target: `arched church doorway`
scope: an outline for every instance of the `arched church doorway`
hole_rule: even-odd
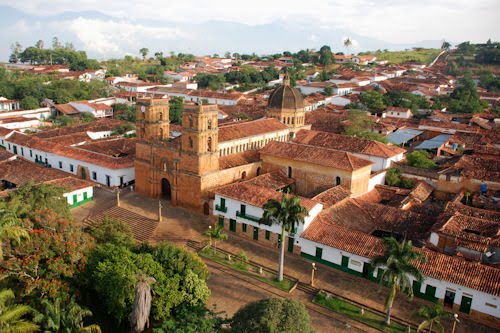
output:
[[[171,187],[170,183],[166,178],[162,178],[161,185],[163,199],[170,200],[171,198]]]

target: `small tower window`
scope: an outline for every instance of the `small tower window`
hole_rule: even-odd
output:
[[[189,137],[189,147],[192,148],[193,148],[193,141],[191,137]]]
[[[163,119],[163,113],[161,112],[159,112],[159,119],[157,120],[162,121]]]
[[[208,150],[209,152],[212,151],[212,139],[210,136],[207,141]]]
[[[290,165],[288,168],[288,178],[292,178],[292,168]]]
[[[246,177],[246,171],[243,171],[241,175],[241,179],[245,179]]]
[[[166,172],[167,170],[167,164],[166,160],[163,164],[163,171]]]
[[[192,115],[189,115],[189,127],[192,128],[193,126],[193,120]]]
[[[338,175],[336,178],[336,185],[340,185],[341,183],[341,179]]]
[[[163,139],[164,137],[164,129],[160,127],[160,139]]]
[[[208,119],[208,129],[211,129],[212,127],[212,120],[210,119]]]

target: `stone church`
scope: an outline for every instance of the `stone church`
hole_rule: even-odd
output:
[[[300,92],[290,85],[289,77],[285,76],[283,84],[271,93],[268,100],[267,117],[252,121],[218,126],[218,109],[216,105],[186,104],[182,115],[182,131],[180,136],[174,138],[170,137],[169,121],[169,99],[142,98],[137,100],[135,180],[137,192],[148,196],[169,199],[173,204],[209,214],[210,210],[210,198],[216,188],[273,171],[279,171],[294,179],[300,192],[312,191],[327,188],[341,184],[348,188],[361,193],[367,191],[371,162],[358,163],[361,168],[347,172],[335,164],[326,168],[305,156],[298,156],[299,152],[322,154],[325,148],[307,146],[292,142],[297,132],[310,130],[310,125],[305,125],[304,101]],[[361,159],[343,151],[332,155],[336,159],[349,161]],[[355,174],[356,181],[351,181]]]

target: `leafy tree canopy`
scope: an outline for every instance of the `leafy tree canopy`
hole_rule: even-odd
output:
[[[433,160],[429,158],[430,154],[423,150],[419,150],[417,151],[413,151],[413,152],[406,155],[406,158],[408,162],[408,165],[419,168],[429,169],[433,169],[436,168],[436,164]]]
[[[291,299],[271,298],[250,303],[241,308],[234,316],[231,323],[232,329],[236,332],[245,333],[262,332],[260,333],[283,332],[313,332],[308,312],[303,304],[297,301]]]

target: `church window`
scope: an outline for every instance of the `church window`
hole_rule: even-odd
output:
[[[292,125],[295,124],[295,117],[292,117]]]
[[[292,168],[290,165],[288,168],[288,178],[292,178]]]
[[[246,171],[243,171],[241,175],[241,179],[245,179],[246,177]]]
[[[189,115],[189,127],[192,128],[193,126],[193,120],[192,115]]]
[[[159,112],[159,119],[157,120],[162,121],[163,119],[163,113],[161,112]]]
[[[163,171],[166,172],[167,170],[167,161],[164,161],[163,164]]]
[[[189,137],[189,147],[192,148],[193,148],[193,141],[191,137]]]
[[[210,136],[207,141],[208,149],[209,152],[212,151],[212,139]]]
[[[211,129],[212,127],[212,120],[210,119],[208,119],[208,129]]]
[[[160,139],[163,139],[164,137],[164,129],[162,128],[160,128]]]
[[[336,185],[340,185],[341,183],[341,179],[338,175],[336,178]]]

